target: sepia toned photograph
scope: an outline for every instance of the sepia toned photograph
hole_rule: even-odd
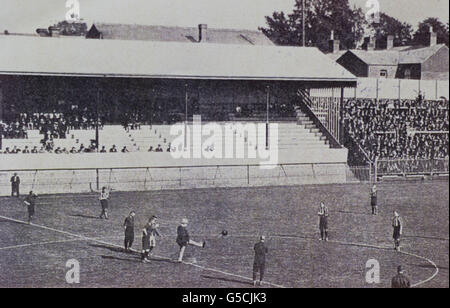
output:
[[[7,0],[0,0],[0,288],[139,288],[172,289],[174,304],[277,304],[274,289],[319,288],[449,288],[449,0]]]

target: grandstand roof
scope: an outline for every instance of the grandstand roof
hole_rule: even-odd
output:
[[[171,42],[134,41],[116,40],[100,40],[60,38],[4,36],[0,38],[0,74],[62,76],[157,78],[216,79],[247,80],[287,80],[351,82],[352,87],[356,81],[356,77],[315,48],[268,46],[258,46],[211,44],[190,44]]]
[[[180,27],[166,26],[146,25],[126,24],[94,23],[86,36],[96,36],[96,32],[100,33],[103,39],[135,40],[176,42],[195,43],[199,41],[198,27]],[[234,44],[257,45],[275,45],[266,35],[261,32],[257,31],[233,29],[219,29],[209,28],[207,31],[207,43]]]

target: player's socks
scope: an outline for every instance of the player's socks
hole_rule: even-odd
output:
[[[202,248],[205,248],[206,244],[206,241],[203,241],[202,246]]]

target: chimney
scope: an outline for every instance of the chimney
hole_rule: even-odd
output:
[[[387,50],[392,50],[394,47],[394,36],[392,35],[388,35],[387,40]]]
[[[207,28],[208,30],[207,24],[199,24],[198,29],[199,29],[199,33],[198,42],[207,42],[208,40],[208,33]]]
[[[340,40],[336,39],[335,40],[335,35],[334,31],[331,31],[331,35],[329,43],[329,51],[332,53],[336,53],[340,51]]]
[[[430,46],[434,46],[437,45],[437,33],[435,32],[434,31],[433,27],[430,27]]]
[[[55,26],[51,26],[47,29],[49,30],[49,35],[52,37],[59,37],[60,35],[60,28]]]
[[[369,43],[367,45],[367,50],[375,50],[375,49],[377,42],[377,38],[375,36],[371,36],[370,38],[369,36]]]

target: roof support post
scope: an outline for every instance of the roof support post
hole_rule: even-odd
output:
[[[341,87],[340,100],[339,108],[338,112],[339,116],[338,127],[338,140],[341,145],[343,145],[344,141],[344,87]]]
[[[184,150],[187,151],[187,132],[188,114],[188,86],[189,85],[185,84],[185,117],[184,134]]]
[[[97,153],[99,150],[99,113],[100,95],[100,79],[97,83],[97,91],[96,110],[96,114],[95,133],[96,151]]]
[[[270,86],[266,86],[266,148],[268,151],[269,147],[269,136],[270,130],[269,132],[270,120],[270,98]]]

